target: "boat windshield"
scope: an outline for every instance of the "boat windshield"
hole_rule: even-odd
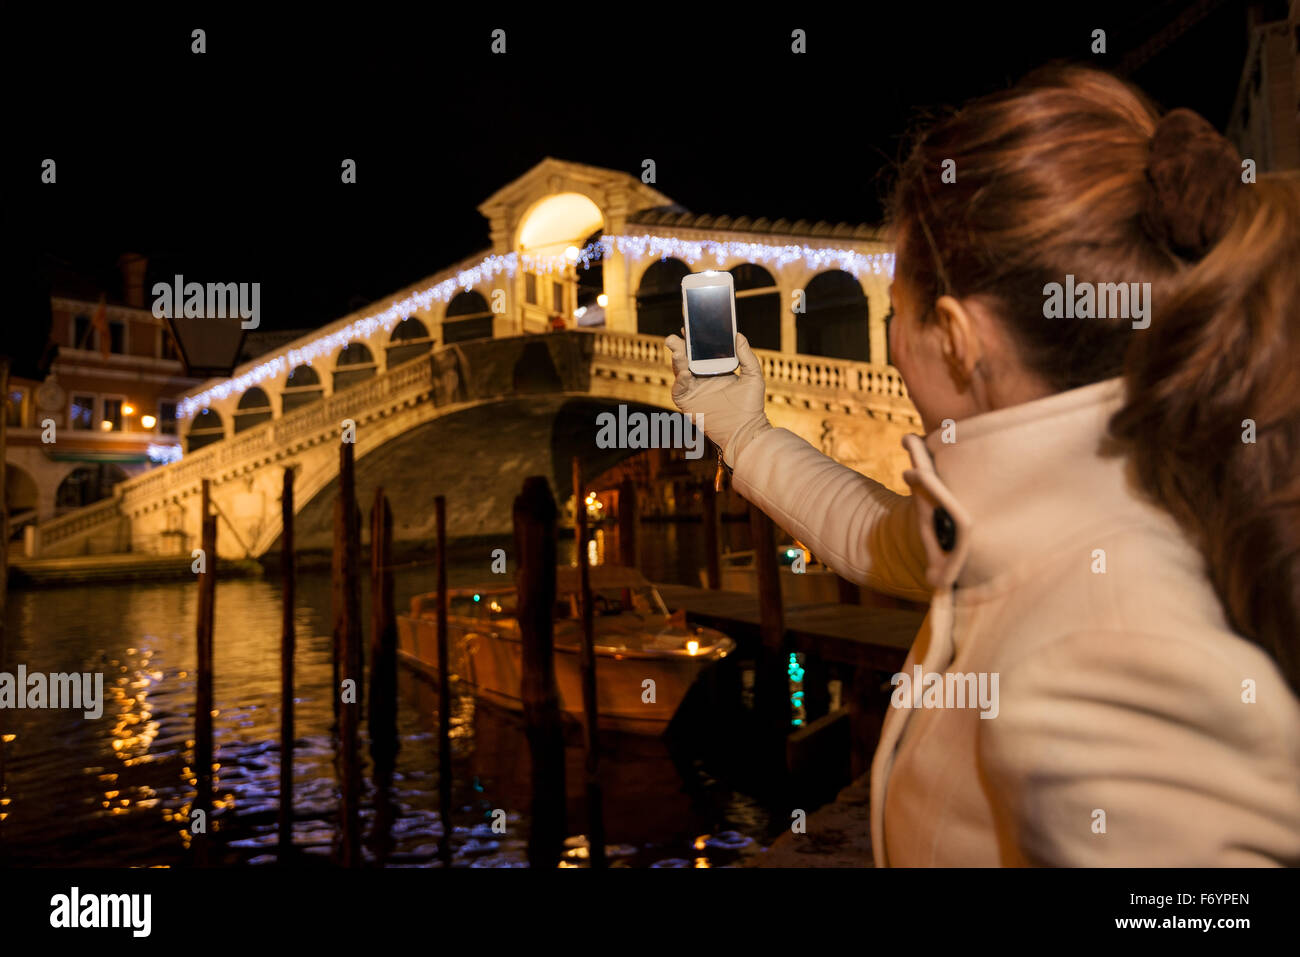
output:
[[[606,588],[593,590],[593,611],[595,615],[616,615],[631,612],[646,616],[665,616],[670,614],[657,590],[649,586],[640,587]]]

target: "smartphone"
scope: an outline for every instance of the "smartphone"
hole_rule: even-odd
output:
[[[729,272],[711,270],[684,276],[682,283],[685,340],[690,373],[701,376],[717,375],[733,372],[738,366],[735,342],[737,328],[733,279]]]

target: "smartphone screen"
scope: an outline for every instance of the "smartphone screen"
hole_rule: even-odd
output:
[[[691,348],[691,358],[695,360],[729,358],[735,355],[731,321],[731,290],[726,286],[719,285],[689,288],[685,289]]]

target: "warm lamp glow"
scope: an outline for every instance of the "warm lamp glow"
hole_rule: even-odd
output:
[[[104,419],[100,423],[100,427],[102,431],[111,431],[113,427],[113,423],[109,420]]]
[[[123,404],[122,409],[122,414],[126,416],[132,415],[135,411],[134,407],[129,404]]]
[[[606,307],[608,303],[608,295],[602,293],[597,296],[597,301],[598,305],[602,308]]]
[[[580,249],[575,245],[570,245],[565,250],[564,254],[566,259],[571,263],[576,262],[580,255]]]
[[[152,429],[156,423],[156,417],[149,415],[144,415],[141,419],[141,424],[144,429]]]

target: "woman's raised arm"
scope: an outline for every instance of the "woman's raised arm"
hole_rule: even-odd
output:
[[[739,375],[697,377],[688,372],[684,341],[677,335],[665,338],[677,373],[672,396],[679,409],[691,415],[723,452],[724,460],[734,469],[733,484],[737,491],[810,549],[815,555],[845,579],[894,596],[921,601],[929,600],[931,588],[926,579],[926,559],[912,499],[899,494],[824,455],[794,433],[770,426],[765,413],[765,387],[760,364],[742,333],[736,336]]]

